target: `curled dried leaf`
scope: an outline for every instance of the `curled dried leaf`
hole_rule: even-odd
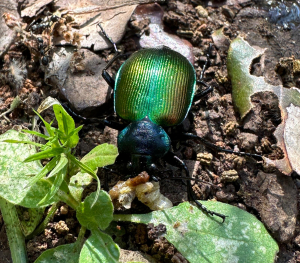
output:
[[[83,40],[83,35],[79,34],[81,33],[74,32],[73,34],[73,38],[72,43],[74,45],[76,45],[80,46],[81,44],[81,40]]]
[[[69,32],[65,32],[64,35],[64,39],[68,42],[72,42],[73,40],[73,34],[72,34]]]
[[[20,19],[19,19],[13,15],[8,13],[4,13],[2,16],[4,19],[7,26],[12,29],[16,27],[21,28],[23,27],[21,26],[25,26],[25,24],[20,22]]]

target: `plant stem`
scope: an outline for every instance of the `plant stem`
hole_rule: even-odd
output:
[[[58,208],[58,206],[59,202],[55,203],[54,203],[49,210],[47,215],[43,221],[38,227],[38,228],[33,231],[30,235],[26,236],[27,241],[28,240],[31,239],[35,236],[39,235],[46,227],[49,222],[53,217],[55,213]]]
[[[15,263],[26,263],[27,261],[27,255],[25,242],[25,238],[23,234],[20,226],[20,222],[18,216],[15,206],[7,201],[1,197],[0,198],[0,207],[6,229],[6,233],[8,238],[11,254],[12,260]]]
[[[59,190],[56,194],[59,198],[60,200],[64,202],[69,206],[75,210],[78,209],[76,208],[80,205],[80,201],[79,203],[69,192],[69,194],[62,190]]]
[[[84,234],[85,236],[86,231],[86,227],[81,226],[81,228],[76,242],[78,243],[79,247],[82,247],[85,241]]]

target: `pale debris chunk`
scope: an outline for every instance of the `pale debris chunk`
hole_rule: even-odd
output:
[[[162,210],[173,206],[170,200],[160,193],[160,186],[158,182],[148,182],[150,176],[146,172],[142,172],[142,173],[134,178],[129,178],[126,182],[120,181],[109,191],[109,195],[110,195],[115,207],[123,207],[129,209],[133,200],[137,196],[139,200],[146,205],[152,210]]]
[[[159,182],[147,182],[147,183],[139,185],[136,188],[136,194],[138,199],[152,210],[161,210],[172,207],[173,205],[171,201],[166,197],[160,193],[160,187]]]

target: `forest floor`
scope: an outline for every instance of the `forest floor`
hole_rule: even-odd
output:
[[[174,38],[176,48],[188,51],[199,79],[209,48],[209,43],[214,43],[210,56],[209,63],[204,75],[204,81],[214,88],[213,92],[195,103],[184,121],[181,125],[166,129],[170,135],[176,135],[180,131],[193,133],[221,147],[228,149],[238,149],[251,153],[261,154],[273,160],[283,158],[283,151],[278,147],[272,147],[277,143],[274,132],[282,121],[277,96],[270,92],[258,93],[251,98],[254,107],[242,120],[233,105],[231,92],[232,88],[227,72],[227,57],[230,41],[241,35],[250,45],[266,49],[263,59],[259,58],[254,61],[249,70],[253,76],[263,76],[268,84],[300,88],[300,76],[286,78],[282,72],[274,71],[281,58],[299,58],[300,38],[297,26],[287,19],[273,22],[270,18],[270,6],[260,1],[233,0],[229,1],[169,0],[159,4],[140,5],[130,19],[124,36],[116,47],[124,53],[138,50],[147,41],[147,36],[151,36],[152,45],[168,45],[168,37],[176,35],[189,43]],[[300,176],[294,172],[286,176],[278,170],[267,171],[262,161],[228,154],[217,153],[192,140],[183,141],[179,139],[172,141],[172,147],[175,154],[186,162],[192,176],[212,184],[193,183],[193,189],[199,200],[212,199],[234,205],[251,213],[261,220],[279,245],[279,250],[276,263],[288,263],[300,262],[300,224],[298,212],[300,198]],[[66,90],[75,83],[65,83],[66,89],[62,88],[41,63],[43,58],[38,45],[31,49],[26,45],[13,44],[0,58],[0,114],[8,110],[17,93],[22,101],[17,108],[0,119],[0,135],[10,129],[31,128],[32,108],[36,109],[44,98],[51,96],[67,104],[78,113],[88,117],[104,116],[110,119],[120,120],[113,112],[112,94],[107,85],[103,84],[102,104],[95,107],[88,102],[79,104],[77,98]],[[29,262],[33,262],[45,250],[60,245],[74,242],[78,234],[79,224],[76,219],[75,212],[64,204],[60,204],[56,213],[43,234],[27,241]],[[153,227],[140,224],[119,223],[126,233],[118,242],[121,248],[141,252],[149,255],[157,262],[187,262],[173,246],[164,239],[150,240]],[[76,149],[76,155],[80,158],[97,145],[104,143],[116,144],[117,131],[95,123],[89,123],[84,126],[80,133],[80,141]],[[167,178],[173,175],[181,176],[181,172],[161,160],[156,164],[163,175],[160,181],[162,193],[176,205],[188,199],[185,184],[180,180],[171,180]],[[126,173],[126,158],[120,156],[111,168],[116,174],[103,169],[98,173],[102,183],[107,172],[109,177],[109,186],[113,187],[119,180],[124,180]],[[89,77],[101,78],[101,71],[86,70],[84,74],[86,79],[80,80],[80,92],[76,95],[88,101],[93,95]],[[0,263],[11,262],[10,253],[3,220],[0,215]],[[115,54],[112,49],[96,52],[101,65],[105,65]],[[135,199],[128,213],[148,213],[150,209]],[[163,41],[151,25],[156,18],[161,19],[160,29],[169,34]],[[217,42],[213,42],[212,33],[222,27],[225,38]],[[48,122],[54,117],[53,112],[46,110],[43,116]],[[114,76],[124,59],[113,65],[111,71]],[[7,69],[18,70],[19,79],[15,78]],[[46,58],[51,62],[53,53],[47,50]],[[83,57],[92,56],[83,49],[78,54],[84,53]],[[89,191],[95,190],[97,184],[91,184]],[[74,74],[82,69],[78,63]],[[50,11],[55,10],[55,4],[50,4]],[[22,22],[27,24],[31,22],[24,19]],[[19,0],[19,9],[23,5]],[[63,230],[66,225],[69,231]]]

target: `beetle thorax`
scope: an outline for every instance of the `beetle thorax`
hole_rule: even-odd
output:
[[[132,156],[139,156],[143,159],[147,160],[147,164],[154,160],[162,157],[169,151],[170,147],[170,138],[161,126],[157,125],[152,122],[147,118],[140,121],[133,122],[127,126],[124,130],[122,130],[118,137],[118,146],[120,153]]]

